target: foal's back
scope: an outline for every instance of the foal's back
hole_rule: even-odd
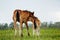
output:
[[[34,15],[34,12],[31,12],[26,10],[22,10],[16,9],[14,12],[13,17],[13,21],[15,17],[16,19],[16,21],[20,22],[19,18],[20,19],[24,21],[28,20],[29,17]]]

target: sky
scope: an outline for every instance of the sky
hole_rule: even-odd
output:
[[[28,10],[32,12],[34,11],[34,15],[39,18],[40,21],[43,22],[48,22],[53,21],[51,22],[56,22],[60,21],[60,0],[0,0],[0,23],[8,23],[13,22],[12,18],[13,14],[13,11],[16,9],[24,10]]]

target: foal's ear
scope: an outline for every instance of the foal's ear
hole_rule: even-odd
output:
[[[34,13],[34,12],[33,11],[33,13]]]
[[[34,15],[34,12],[31,14]]]

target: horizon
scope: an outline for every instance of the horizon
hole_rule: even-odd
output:
[[[12,20],[13,12],[16,8],[17,9],[25,10],[32,11],[33,12],[34,10],[34,15],[39,18],[40,21],[41,19],[41,22],[48,22],[48,23],[52,21],[53,22],[60,22],[60,0],[36,0],[38,1],[34,0],[24,0],[26,1],[22,0],[10,0],[4,1],[6,0],[0,0],[0,6],[1,4],[0,9],[0,23],[8,23],[8,24],[14,21]]]

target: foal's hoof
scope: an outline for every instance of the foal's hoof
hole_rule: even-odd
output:
[[[23,37],[23,34],[21,34],[21,37]]]
[[[28,35],[29,36],[30,36],[29,32]]]

